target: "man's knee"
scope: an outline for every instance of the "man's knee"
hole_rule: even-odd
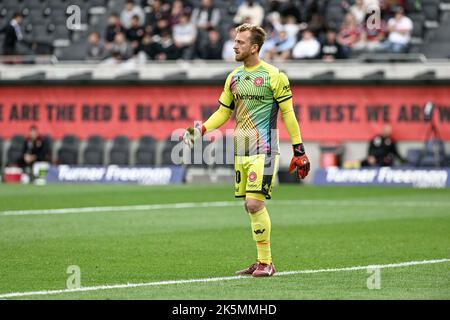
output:
[[[251,214],[253,214],[263,209],[264,207],[264,201],[262,201],[255,199],[251,199],[251,198],[245,200],[245,205],[246,211],[250,213]]]

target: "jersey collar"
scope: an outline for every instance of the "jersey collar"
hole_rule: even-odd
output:
[[[248,68],[244,66],[245,71],[250,72],[251,72],[255,70],[263,64],[263,60],[259,60],[261,61],[256,65],[251,67],[248,67]]]

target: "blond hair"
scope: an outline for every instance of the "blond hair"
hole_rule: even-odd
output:
[[[252,24],[246,23],[239,26],[235,29],[237,33],[238,33],[246,31],[250,31],[251,34],[250,39],[251,44],[256,44],[259,46],[258,53],[266,40],[266,33],[264,29],[263,28]]]

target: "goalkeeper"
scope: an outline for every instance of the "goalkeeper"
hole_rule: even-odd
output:
[[[259,59],[259,52],[265,40],[266,32],[260,27],[249,24],[244,24],[236,28],[237,33],[234,43],[235,59],[244,64],[231,72],[227,77],[224,88],[219,100],[220,105],[218,109],[203,125],[187,129],[183,138],[184,142],[192,147],[196,140],[206,133],[220,127],[230,119],[232,112],[236,109],[236,125],[234,133],[235,157],[235,196],[245,198],[245,209],[249,214],[251,222],[252,236],[256,243],[258,257],[256,262],[247,268],[236,272],[241,275],[252,275],[256,277],[263,277],[272,276],[276,271],[272,261],[270,240],[271,224],[269,214],[265,206],[265,200],[271,198],[273,185],[278,168],[279,154],[278,132],[276,128],[278,111],[280,110],[284,124],[289,134],[293,147],[293,158],[290,164],[289,172],[302,179],[308,175],[310,165],[303,146],[299,126],[293,110],[292,94],[287,76],[275,67]]]

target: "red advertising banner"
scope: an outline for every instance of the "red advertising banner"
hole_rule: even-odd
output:
[[[185,128],[197,120],[205,120],[219,107],[217,102],[222,86],[149,86],[37,86],[33,87],[7,86],[0,87],[0,137],[9,138],[16,134],[26,135],[31,124],[37,124],[42,134],[48,134],[57,139],[67,134],[74,134],[83,139],[95,133],[109,139],[118,135],[126,135],[135,140],[142,135],[151,135],[159,139],[166,139],[176,129]],[[443,139],[450,140],[450,87],[443,86],[293,86],[294,104],[304,140],[325,142],[351,140],[367,140],[379,132],[384,124],[392,124],[394,137],[399,140],[423,140],[431,124],[424,117],[424,107],[427,102],[434,102],[433,121]],[[280,117],[278,125],[281,139],[285,140],[289,138]],[[223,129],[230,129],[234,127],[234,121],[230,121]]]

